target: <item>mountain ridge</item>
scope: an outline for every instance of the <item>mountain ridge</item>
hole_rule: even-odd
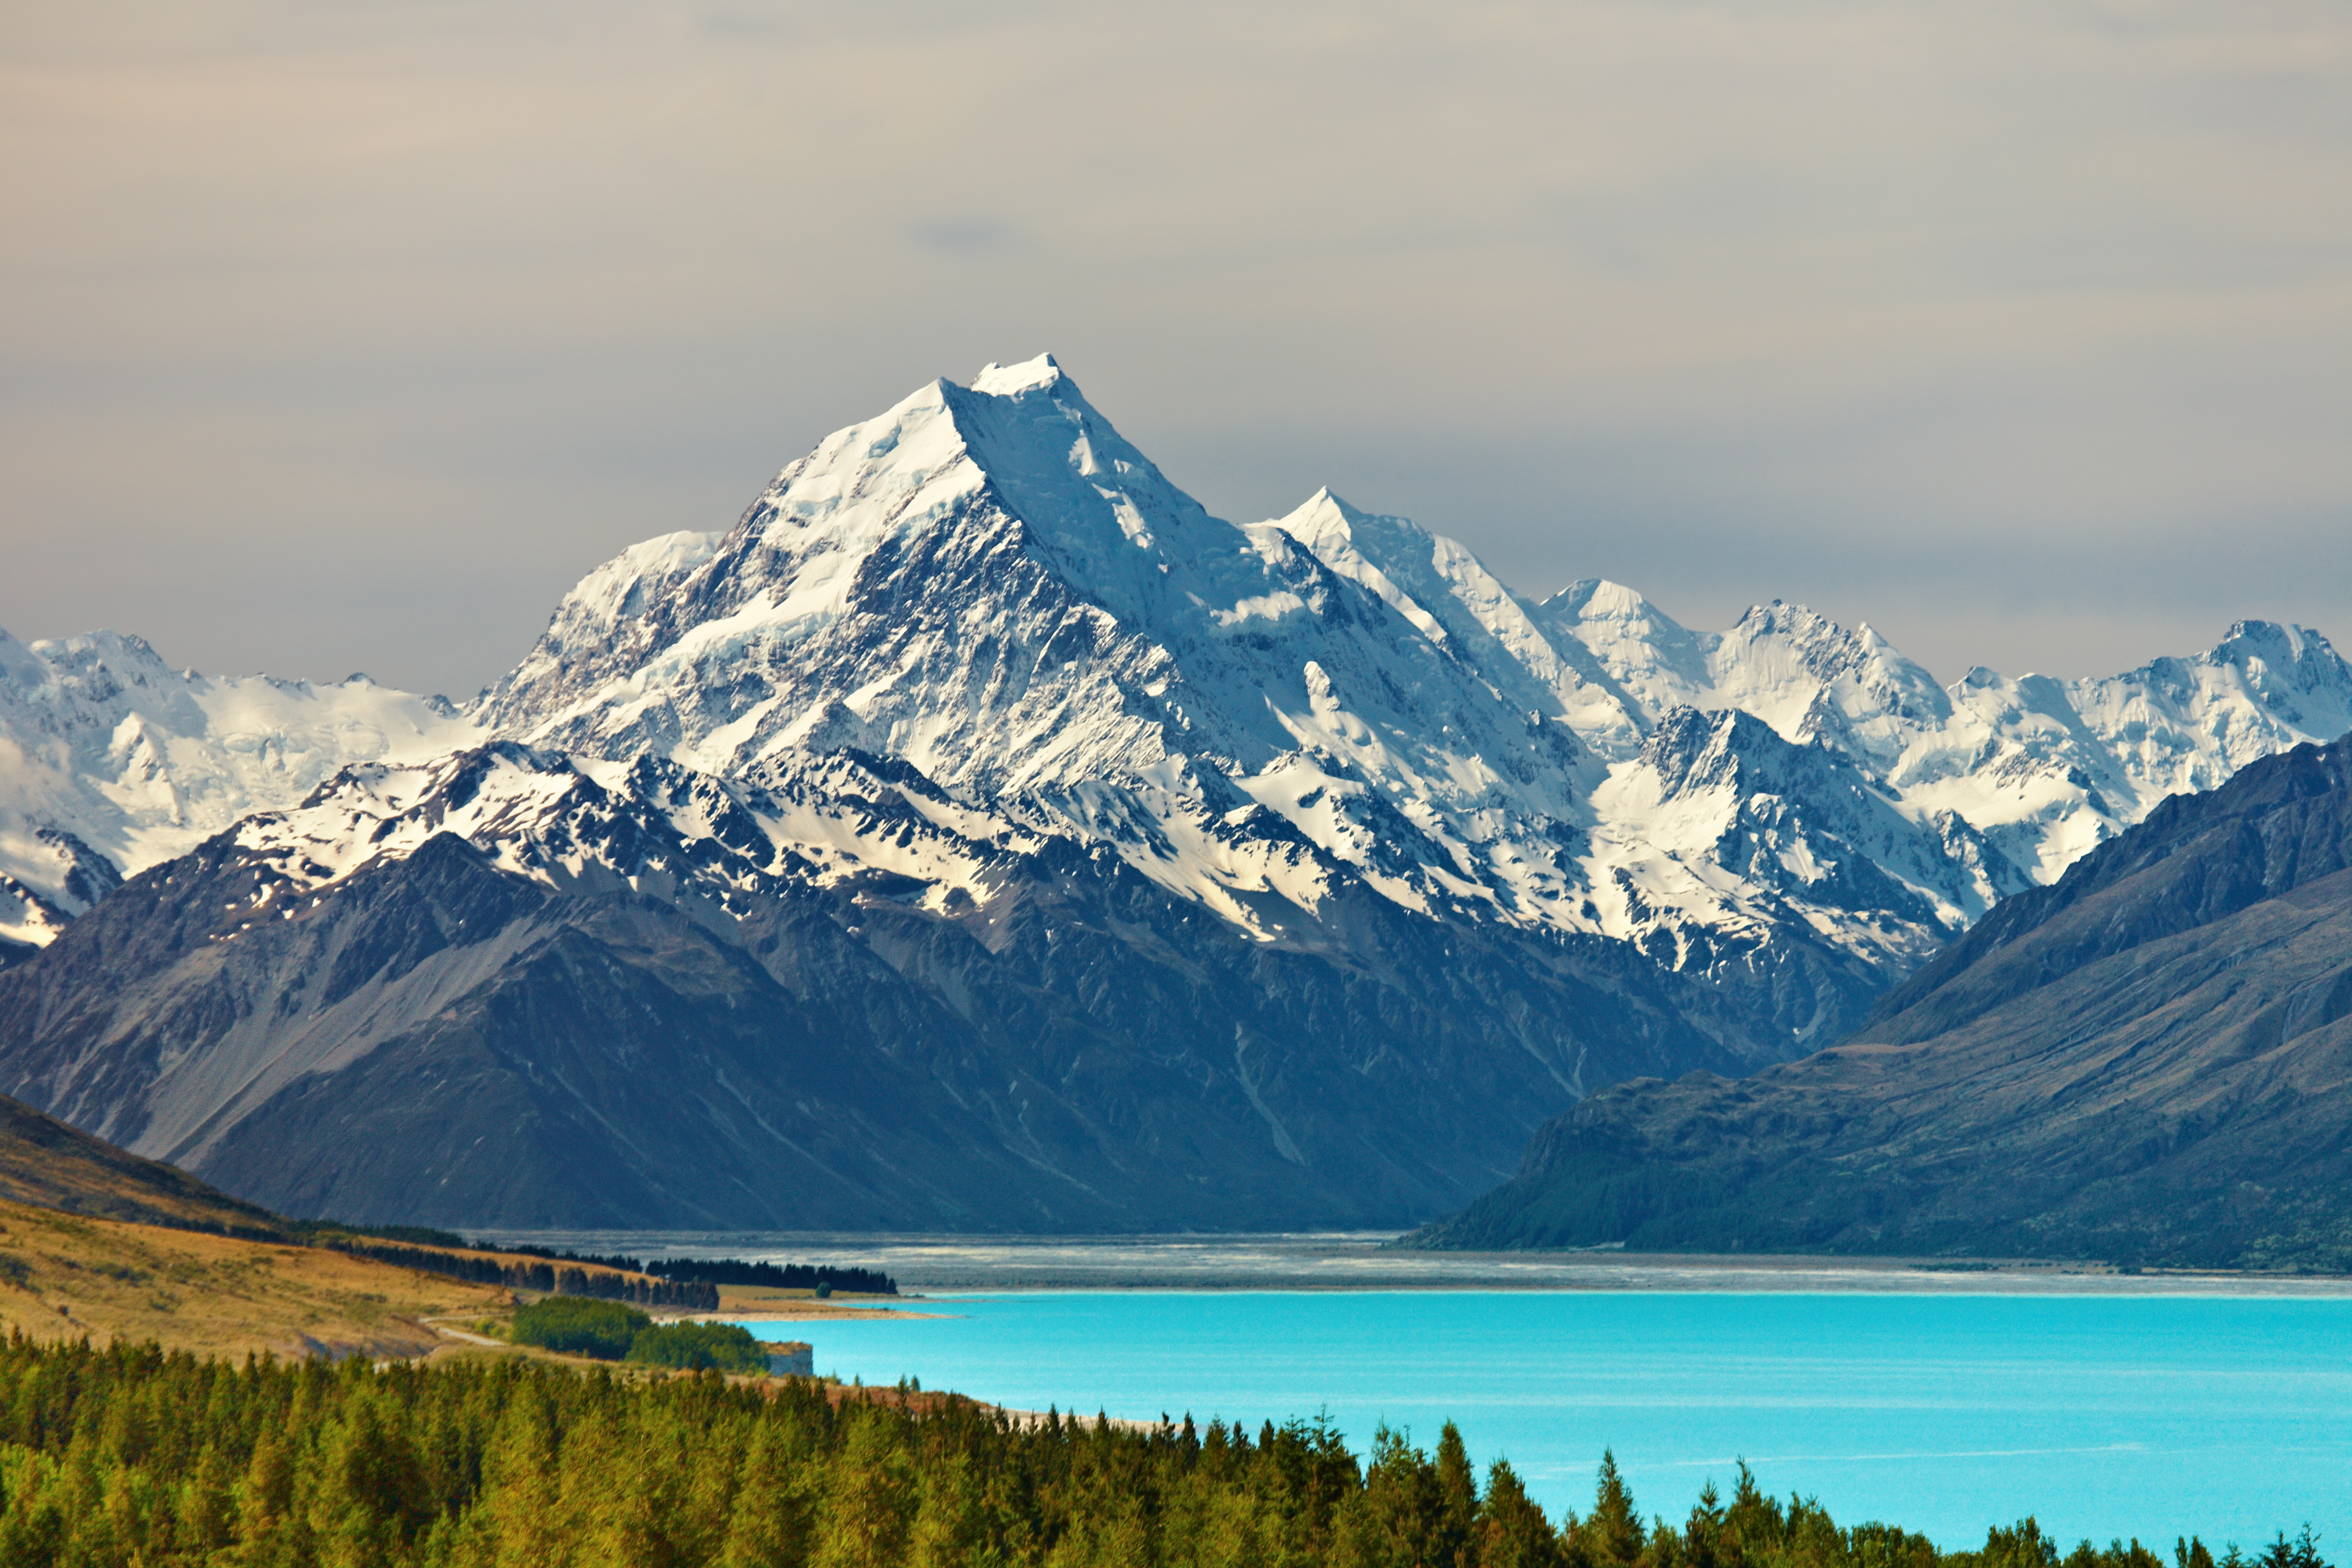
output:
[[[1622,1244],[1644,1249],[1970,1252],[2091,1257],[2176,1266],[2345,1269],[2352,1259],[2352,738],[2261,759],[2213,792],[2175,798],[2047,886],[2011,899],[1887,999],[1850,1041],[1738,1081],[1706,1074],[1627,1082],[1589,1099],[1537,1134],[1512,1181],[1412,1239],[1430,1248]]]
[[[447,1224],[781,1226],[1127,1228],[1233,1218],[1277,1227],[1332,1214],[1392,1223],[1493,1180],[1540,1107],[1646,1063],[1738,1062],[1738,1022],[1702,991],[1662,1003],[1650,966],[1615,945],[1416,921],[1367,891],[1339,888],[1325,922],[1259,941],[1184,903],[1106,852],[975,820],[912,770],[843,758],[747,799],[679,766],[644,758],[593,778],[558,755],[499,741],[436,769],[362,768],[314,793],[292,832],[259,818],[131,881],[37,960],[0,979],[7,1081],[73,1120],[285,1209]]]
[[[874,1055],[842,1112],[873,1119],[887,1081],[931,1140],[931,1176],[893,1176],[779,1109],[741,1139],[680,1101],[665,1137],[749,1152],[790,1122],[845,1224],[960,1204],[947,1165],[1030,1150],[984,1227],[1054,1210],[1102,1225],[1215,1221],[1138,1179],[1119,1130],[1201,1113],[1219,1130],[1171,1158],[1218,1192],[1220,1158],[1360,1219],[1426,1218],[1501,1176],[1535,1125],[1605,1082],[1672,1067],[1740,1071],[1844,1036],[1948,940],[2148,813],[2167,793],[2352,722],[2352,671],[2318,633],[2242,622],[2210,653],[2088,684],[1971,674],[1944,689],[1878,636],[1775,601],[1718,635],[1685,630],[1631,589],[1591,580],[1539,601],[1515,593],[1459,544],[1320,491],[1286,518],[1240,525],[1212,517],[1120,435],[1050,357],[929,384],[787,465],[729,529],[647,539],[586,574],[516,667],[465,710],[354,681],[331,688],[174,674],[135,639],[0,647],[1,907],[0,1087],[313,1210],[357,1179],[325,1129],[365,1113],[359,1085],[450,1050],[515,1105],[606,1141],[630,1212],[650,1213],[652,1158],[597,1131],[620,1103],[532,1080],[568,964],[602,967],[614,1008],[691,1021],[719,1053],[682,1072],[712,1104],[740,1098],[762,1059],[726,1009],[766,1009],[780,1040],[801,1040],[853,975],[877,999],[828,1025]],[[1069,1169],[999,1103],[985,1153],[950,1125],[1000,1067],[1005,1084],[1051,1083]],[[307,1187],[235,1151],[268,1124],[314,1152]],[[1318,1096],[1428,1158],[1316,1133]],[[1069,1043],[1048,1073],[973,997]],[[954,1047],[901,1082],[889,1063],[898,1028]],[[1384,965],[1459,1006],[1447,1019],[1383,985]],[[1106,1001],[1129,983],[1169,1018],[1138,1022]],[[1353,1098],[1374,1068],[1424,1107]],[[771,1069],[852,1071],[815,1043]],[[1048,1169],[1097,1197],[1049,1200],[1031,1176]],[[157,893],[183,875],[219,895],[213,908]],[[1067,1086],[1091,1050],[1118,1069],[1083,1091]],[[1011,910],[1040,924],[1018,943],[990,928]],[[599,1039],[624,1058],[653,1048],[617,1026]],[[372,900],[401,913],[355,949]],[[1312,1221],[1305,1196],[1265,1222]],[[1065,936],[1098,968],[1062,963]]]
[[[1643,847],[1647,821],[1596,821],[1595,797],[1641,768],[1647,738],[1675,708],[1750,712],[1785,740],[1823,740],[1916,828],[1904,857],[1871,857],[1934,907],[1892,946],[1873,923],[1844,920],[1835,939],[1879,973],[1899,973],[2008,891],[2040,881],[2179,788],[2208,788],[2252,756],[2352,728],[2352,673],[2315,632],[2242,622],[2210,653],[2094,682],[2010,681],[1979,669],[1942,689],[1864,626],[1851,633],[1796,606],[1757,606],[1722,635],[1686,632],[1631,591],[1591,579],[1538,602],[1516,595],[1456,544],[1321,492],[1286,519],[1241,527],[1211,519],[1119,438],[1049,358],[985,373],[971,391],[936,382],[877,419],[836,434],[769,487],[731,532],[667,536],[622,552],[566,596],[540,646],[467,712],[373,687],[213,682],[256,696],[295,692],[329,713],[308,726],[271,710],[213,745],[166,691],[136,714],[120,701],[83,723],[137,732],[97,763],[1,768],[0,864],[18,915],[0,921],[16,951],[47,942],[88,902],[67,886],[136,870],[254,810],[287,805],[344,760],[422,758],[500,734],[614,756],[649,748],[728,775],[764,724],[787,744],[900,756],[975,797],[1131,776],[1233,810],[1244,794],[1367,871],[1365,813],[1401,804],[1418,832],[1388,834],[1423,871],[1390,890],[1409,902],[1466,877],[1493,918],[1527,919],[1624,938],[1758,929],[1752,886],[1691,884]],[[1060,685],[1027,722],[950,722],[956,687],[916,695],[911,718],[882,719],[908,639],[857,651],[836,688],[778,687],[761,666],[805,653],[877,561],[827,543],[813,564],[771,547],[776,519],[855,512],[885,488],[865,544],[1002,483],[1094,497],[1091,512],[1047,541],[1048,564],[1078,559],[1118,592],[1070,596],[1028,643],[1028,685]],[[1402,623],[1376,636],[1413,654],[1404,666],[1358,648],[1247,671],[1234,691],[1286,696],[1185,705],[1186,659],[1236,624],[1260,641],[1286,622],[1350,624],[1381,614]],[[1171,565],[1154,530],[1228,538],[1259,564],[1209,572],[1233,592],[1157,642],[1139,605]],[[1048,530],[1018,517],[998,528],[966,528],[896,580],[1006,565]],[[13,643],[0,726],[21,737],[58,707],[57,659]],[[136,639],[84,639],[69,664],[84,685],[161,689],[164,667]],[[628,687],[625,716],[599,737],[589,673]],[[962,689],[1004,686],[1005,647],[982,647]],[[767,652],[747,657],[745,609],[782,621]],[[1036,428],[1076,434],[1057,469],[1042,459]],[[1627,849],[1616,864],[1581,854],[1595,831]],[[1389,754],[1415,728],[1459,740]],[[39,846],[44,831],[83,845],[78,856]],[[373,713],[345,716],[351,693],[373,693]],[[698,605],[688,578],[732,594]],[[1304,795],[1333,807],[1319,821],[1293,808]],[[932,618],[944,628],[971,609],[950,601]]]

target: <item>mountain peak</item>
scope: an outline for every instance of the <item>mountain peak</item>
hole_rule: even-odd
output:
[[[2335,664],[2334,650],[2324,634],[2294,623],[2246,618],[2233,622],[2221,641],[2206,656],[2210,663],[2233,662],[2241,656],[2272,657],[2294,664],[2314,657],[2325,664]]]
[[[971,383],[971,392],[988,395],[1009,396],[1029,391],[1048,388],[1067,378],[1053,355],[1048,351],[1019,364],[1001,365],[992,361],[982,368]]]
[[[1575,580],[1539,602],[1539,607],[1559,616],[1601,620],[1622,619],[1656,612],[1639,591],[1607,579],[1592,578]]]
[[[1364,525],[1375,525],[1377,530],[1411,537],[1416,546],[1430,543],[1431,536],[1408,519],[1366,512],[1325,486],[1319,488],[1290,514],[1271,520],[1274,526],[1320,553],[1324,553],[1318,540],[1354,541]]]
[[[1356,506],[1326,485],[1320,486],[1291,515],[1299,517],[1324,512],[1334,513],[1343,520],[1352,522],[1364,519],[1373,515]]]

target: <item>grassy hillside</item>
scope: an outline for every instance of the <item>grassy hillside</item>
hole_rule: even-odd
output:
[[[271,1239],[284,1238],[288,1228],[277,1214],[226,1195],[173,1166],[137,1156],[5,1096],[0,1096],[0,1199],[76,1214]]]
[[[514,1298],[512,1284],[451,1279],[467,1262],[494,1270],[541,1262],[478,1249],[411,1247],[293,1222],[222,1194],[173,1166],[136,1156],[0,1096],[0,1339],[15,1329],[39,1342],[156,1342],[169,1350],[236,1357],[265,1351],[286,1356],[408,1357],[445,1353],[474,1354],[484,1339],[468,1325],[504,1317]],[[856,1306],[807,1300],[807,1292],[730,1286],[720,1291],[720,1316],[831,1317],[863,1315]],[[352,1253],[351,1248],[442,1258],[433,1271]],[[653,1288],[664,1282],[627,1275],[634,1283]],[[499,1354],[541,1354],[501,1346]]]
[[[156,1341],[172,1349],[233,1356],[264,1350],[284,1355],[416,1356],[450,1343],[423,1320],[451,1315],[462,1321],[497,1312],[510,1300],[508,1292],[314,1249],[115,1220],[0,1201],[0,1334],[16,1328],[36,1340]]]

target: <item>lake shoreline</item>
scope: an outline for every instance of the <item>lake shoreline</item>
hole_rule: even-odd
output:
[[[497,1238],[562,1249],[849,1265],[889,1273],[908,1295],[1025,1291],[1289,1291],[1953,1294],[2313,1297],[2352,1297],[2352,1276],[2192,1270],[2126,1271],[2105,1264],[2029,1260],[1624,1253],[1620,1251],[1454,1253],[1390,1250],[1393,1232],[1102,1237],[1013,1237],[630,1231],[520,1233]],[[818,1315],[820,1304],[803,1300],[800,1310],[778,1315]]]

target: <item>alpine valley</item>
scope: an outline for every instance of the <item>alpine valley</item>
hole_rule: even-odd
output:
[[[1232,525],[1175,488],[1045,359],[928,386],[792,464],[728,531],[652,539],[590,573],[512,672],[466,706],[379,687],[199,677],[110,632],[0,651],[0,1092],[277,1212],[471,1227],[1115,1230],[1402,1225],[1454,1210],[1510,1175],[1531,1133],[1590,1094],[1635,1076],[1744,1075],[1832,1044],[2001,899],[2043,886],[2179,793],[2213,789],[2251,761],[2352,732],[2352,669],[2313,631],[2242,622],[2210,652],[2091,682],[1969,673],[1947,689],[1875,635],[1776,601],[1717,635],[1688,632],[1628,589],[1596,580],[1523,599],[1454,542],[1319,492],[1285,518]]]

